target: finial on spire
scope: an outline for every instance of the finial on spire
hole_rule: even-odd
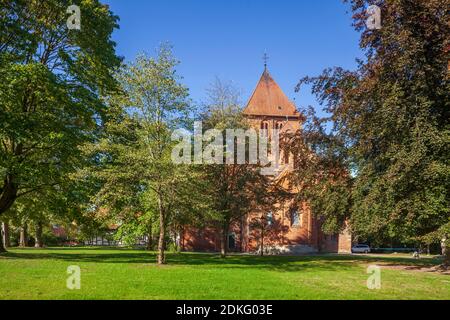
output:
[[[269,58],[266,52],[265,52],[263,56],[264,65],[264,69],[267,70],[267,61]]]

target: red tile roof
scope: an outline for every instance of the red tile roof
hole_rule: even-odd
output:
[[[273,79],[267,70],[265,69],[246,107],[243,112],[246,115],[282,116],[292,116],[299,117],[300,115],[295,106],[283,92],[276,82]]]

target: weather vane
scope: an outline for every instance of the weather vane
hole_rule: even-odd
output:
[[[269,58],[266,52],[265,52],[263,56],[264,66],[265,69],[267,69],[267,61]]]

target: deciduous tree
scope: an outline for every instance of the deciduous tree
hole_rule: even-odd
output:
[[[70,173],[80,167],[83,159],[78,149],[85,142],[94,140],[105,106],[99,96],[114,88],[115,82],[110,71],[119,65],[120,60],[115,53],[115,44],[111,39],[111,34],[117,26],[118,18],[111,13],[107,6],[100,4],[98,0],[87,1],[51,0],[47,1],[29,0],[4,0],[0,7],[0,191],[0,215],[10,208],[19,197],[59,183]],[[68,30],[67,25],[67,8],[73,4],[78,5],[81,10],[82,20],[82,30]]]
[[[352,7],[355,28],[362,33],[360,44],[366,55],[365,59],[360,61],[356,71],[346,71],[341,68],[327,69],[318,77],[302,79],[299,86],[305,83],[312,84],[312,90],[318,97],[333,124],[331,130],[326,132],[315,130],[321,139],[304,140],[307,145],[319,148],[320,163],[328,162],[331,168],[344,171],[331,179],[325,178],[329,186],[323,186],[320,179],[316,181],[318,186],[314,198],[319,209],[325,209],[328,219],[334,219],[346,215],[350,217],[351,226],[355,235],[395,239],[402,241],[417,239],[431,232],[443,229],[450,219],[450,161],[450,132],[449,121],[450,93],[448,63],[449,42],[448,9],[449,0],[418,1],[376,1],[381,10],[381,29],[367,28],[367,7],[373,1],[353,0],[349,2]],[[322,168],[318,165],[319,173],[327,173]]]
[[[173,146],[177,143],[171,139],[173,129],[186,127],[190,106],[188,99],[188,89],[180,82],[180,78],[175,69],[178,62],[173,56],[170,46],[164,44],[159,48],[156,59],[141,53],[132,63],[123,66],[117,74],[117,79],[121,87],[121,92],[107,98],[110,109],[109,118],[105,125],[105,134],[98,144],[94,145],[91,152],[96,153],[101,162],[101,169],[97,174],[104,183],[98,195],[102,205],[114,211],[120,222],[139,217],[147,220],[146,229],[159,228],[158,251],[158,264],[164,264],[168,230],[180,221],[179,215],[183,213],[195,212],[196,206],[192,203],[202,193],[194,190],[199,179],[195,170],[190,166],[173,163],[171,157]],[[187,206],[191,210],[184,210]]]

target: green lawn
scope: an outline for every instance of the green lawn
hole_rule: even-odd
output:
[[[159,267],[155,263],[155,254],[139,250],[108,248],[59,248],[39,249],[29,248],[27,249],[10,249],[8,253],[0,255],[0,299],[450,299],[450,276],[437,273],[402,269],[397,265],[424,266],[431,266],[440,262],[434,258],[415,260],[408,257],[331,255],[287,257],[289,256],[266,257],[235,255],[222,259],[216,255],[188,253],[168,254],[168,265]],[[367,274],[366,269],[369,264],[382,264],[381,279],[381,290],[369,290],[366,286]],[[66,289],[67,269],[68,265],[78,265],[81,269],[81,290]]]

